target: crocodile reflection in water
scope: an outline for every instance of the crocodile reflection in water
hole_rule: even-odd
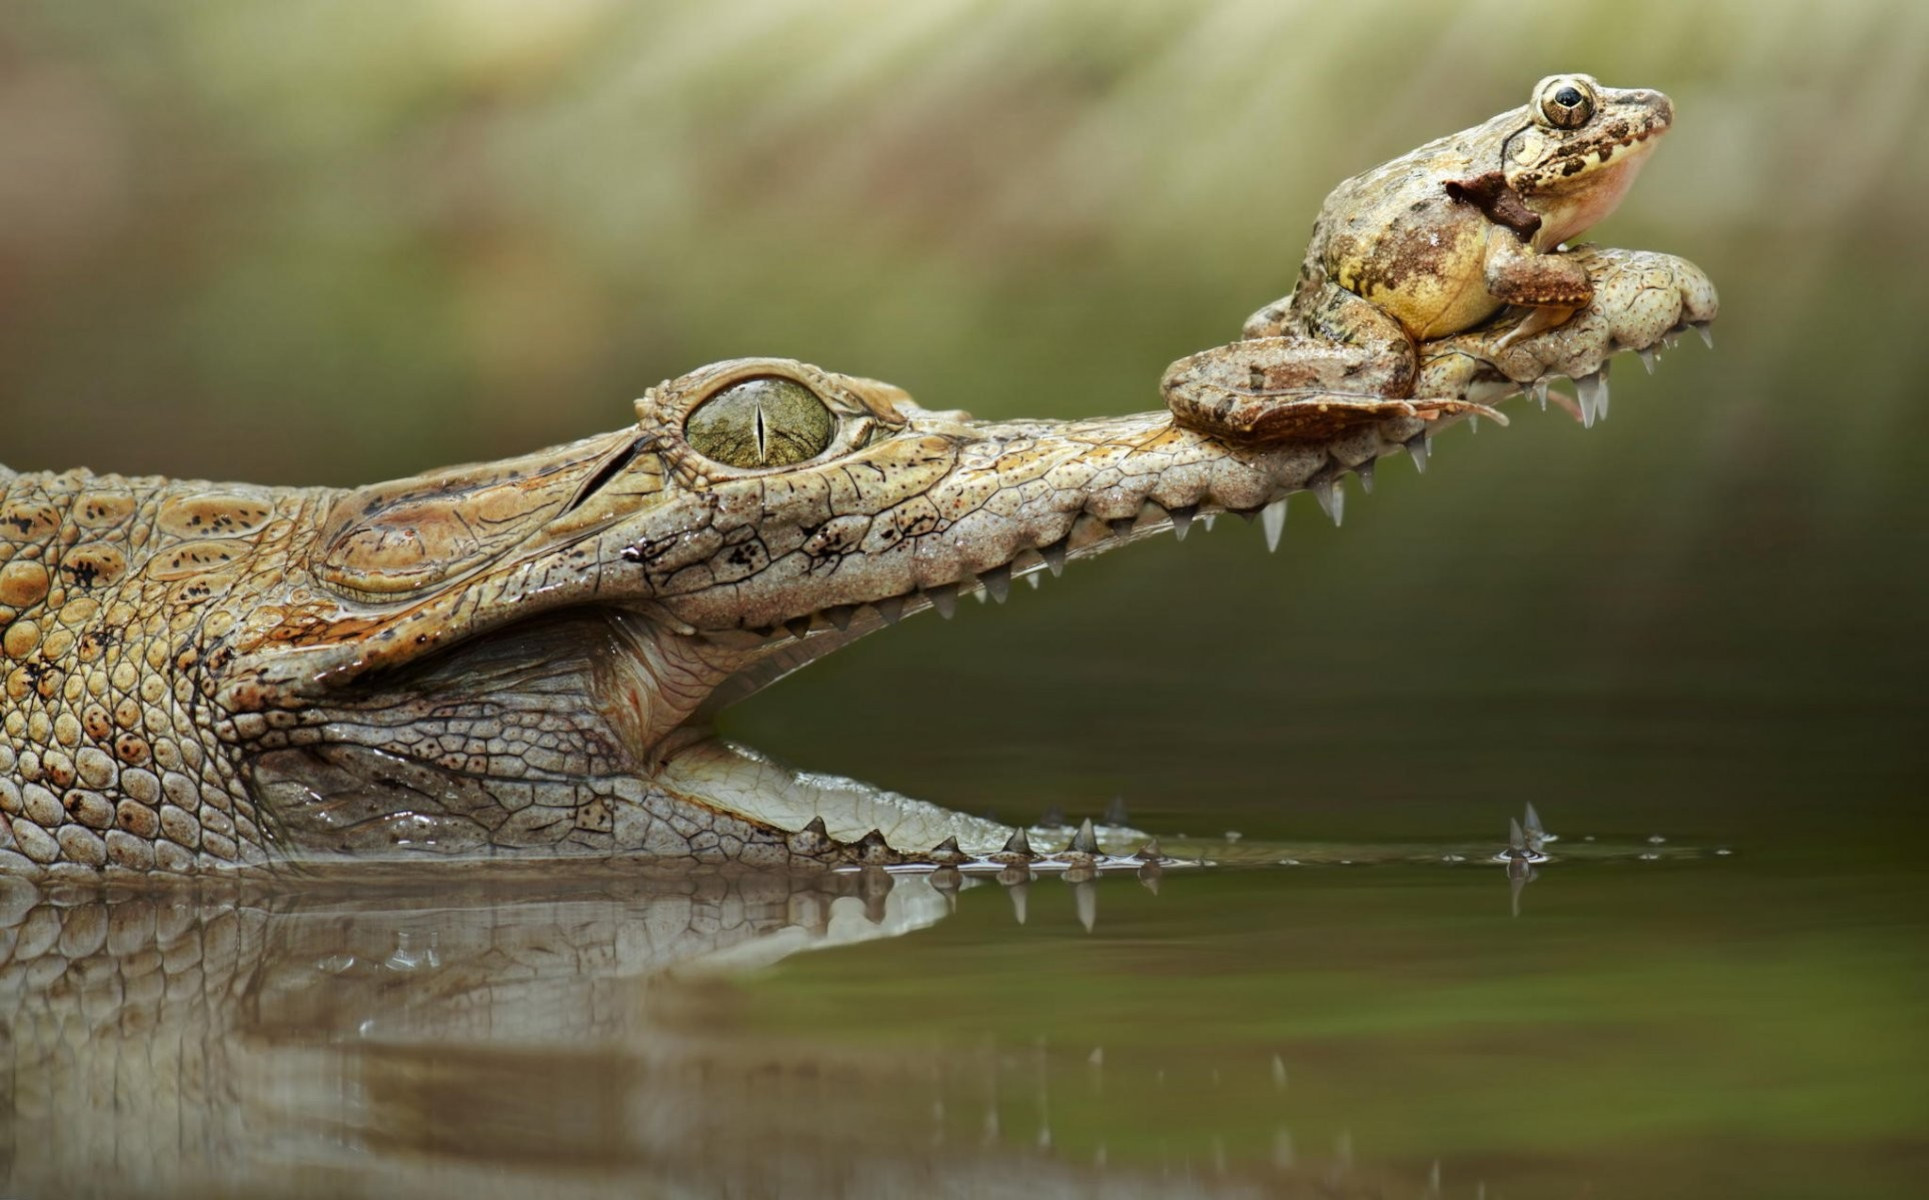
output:
[[[1145,1155],[1118,1148],[1108,1169],[1039,1156],[1029,1134],[934,1143],[933,1106],[945,1104],[977,1127],[980,1073],[968,1064],[949,1085],[929,1054],[866,1056],[755,1038],[718,1015],[716,979],[811,950],[899,936],[942,920],[952,902],[926,878],[864,874],[601,882],[533,897],[529,879],[455,876],[431,866],[411,892],[361,886],[266,899],[222,887],[105,901],[51,902],[19,883],[0,889],[0,1027],[8,1031],[0,1073],[8,1141],[0,1150],[0,1189],[11,1195],[341,1194],[374,1187],[387,1194],[602,1194],[612,1183],[709,1195],[911,1195],[942,1179],[957,1194],[1033,1194],[1104,1187],[1107,1195],[1254,1195],[1254,1180],[1239,1173],[1195,1183],[1145,1173]],[[1312,1171],[1267,1173],[1267,1194],[1313,1192]]]

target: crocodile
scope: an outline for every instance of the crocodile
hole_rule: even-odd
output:
[[[135,881],[223,871],[296,871],[329,861],[439,856],[803,866],[996,864],[1035,857],[1021,831],[844,780],[795,771],[708,733],[717,711],[837,648],[920,611],[948,614],[971,591],[1002,601],[1014,581],[1228,512],[1260,519],[1274,542],[1288,495],[1307,490],[1338,520],[1347,474],[1367,479],[1379,457],[1408,452],[1423,467],[1433,433],[1564,374],[1578,380],[1589,418],[1606,411],[1605,366],[1617,350],[1645,351],[1715,316],[1715,290],[1692,263],[1656,253],[1584,248],[1559,251],[1592,281],[1592,299],[1556,329],[1526,328],[1531,312],[1511,308],[1480,328],[1420,344],[1418,399],[1355,405],[1297,400],[1294,421],[1261,439],[1175,420],[1171,410],[1097,419],[985,421],[920,407],[897,387],[780,358],[712,363],[646,391],[631,426],[528,455],[354,489],[274,487],[101,474],[0,472],[0,873],[32,878]],[[1061,860],[1090,862],[1116,850],[1083,831]]]

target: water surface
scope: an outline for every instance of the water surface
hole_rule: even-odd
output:
[[[713,1195],[1902,1196],[1929,1166],[1929,1052],[1919,1011],[1929,963],[1918,877],[1821,851],[1799,868],[1702,846],[1579,847],[1520,881],[1467,846],[1258,846],[1242,842],[1231,856],[1251,863],[1297,853],[1300,866],[1237,866],[942,890],[924,876],[589,878],[566,885],[475,871],[240,895],[90,898],[9,892],[3,923],[0,1182],[8,1195],[404,1194]]]

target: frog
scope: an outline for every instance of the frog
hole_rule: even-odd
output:
[[[1348,428],[1396,416],[1428,418],[1489,411],[1461,397],[1416,395],[1426,345],[1480,328],[1507,311],[1512,323],[1494,350],[1560,327],[1595,298],[1594,278],[1566,245],[1615,210],[1675,116],[1672,101],[1658,90],[1609,88],[1587,74],[1557,74],[1540,79],[1523,105],[1461,132],[1437,139],[1337,185],[1321,205],[1293,292],[1248,317],[1238,341],[1177,360],[1160,385],[1176,422],[1233,441],[1270,442],[1330,437]]]

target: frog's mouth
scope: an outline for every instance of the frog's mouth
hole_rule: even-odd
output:
[[[1579,235],[1610,215],[1624,198],[1668,127],[1665,121],[1654,124],[1624,142],[1610,142],[1598,150],[1571,158],[1573,174],[1564,179],[1558,190],[1526,197],[1527,205],[1542,217],[1542,225],[1534,239],[1534,249],[1546,252]]]

